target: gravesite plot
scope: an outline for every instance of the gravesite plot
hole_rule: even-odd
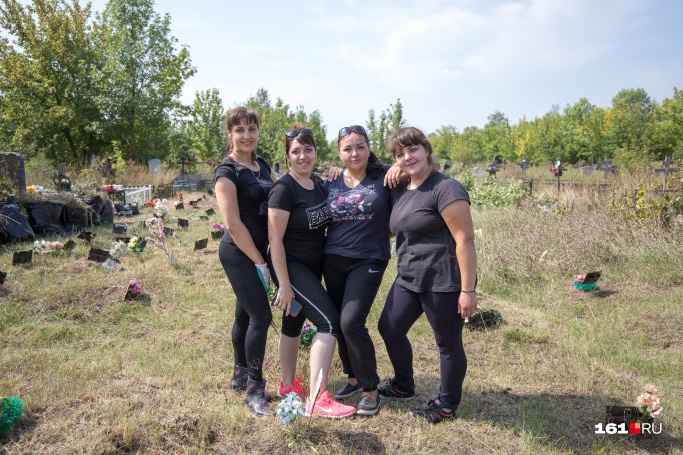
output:
[[[103,453],[123,450],[175,453],[203,447],[210,452],[240,453],[246,447],[271,448],[279,452],[307,452],[312,445],[325,452],[404,453],[453,451],[465,453],[554,453],[573,452],[632,453],[680,451],[683,353],[683,258],[681,229],[629,222],[611,210],[589,210],[581,195],[564,188],[552,214],[539,209],[538,202],[498,208],[480,206],[472,191],[479,269],[478,300],[481,311],[471,318],[463,336],[469,364],[457,420],[433,427],[410,416],[408,411],[433,399],[439,388],[438,352],[427,320],[421,317],[409,334],[413,349],[417,397],[411,402],[384,400],[379,415],[369,418],[358,416],[336,421],[315,418],[299,428],[282,425],[276,417],[253,419],[242,402],[243,394],[229,388],[233,360],[230,336],[235,299],[215,251],[207,251],[209,237],[219,241],[225,233],[215,197],[206,196],[200,217],[176,218],[152,207],[141,207],[141,214],[91,226],[65,236],[41,236],[39,240],[64,244],[36,255],[28,243],[7,244],[0,258],[0,269],[7,273],[0,296],[0,332],[3,340],[0,393],[23,398],[25,415],[1,441],[8,453],[53,452]],[[390,261],[367,324],[375,344],[379,374],[383,383],[394,375],[376,324],[396,273],[395,255]],[[662,416],[642,423],[639,435],[628,430],[642,417],[635,404],[646,384],[654,384],[664,409]],[[274,395],[280,372],[276,333],[269,331],[264,368],[268,391]],[[347,380],[335,353],[328,386],[333,392]],[[300,348],[296,377],[308,377],[309,348]],[[582,273],[587,285],[599,278],[600,291],[583,292],[572,283]],[[13,265],[14,253],[32,255],[31,266]],[[185,193],[185,200],[201,200],[201,193]],[[279,329],[282,315],[273,310],[274,325]],[[557,211],[571,200],[574,208],[567,212]],[[158,227],[175,221],[179,228]],[[359,395],[345,401],[357,406]],[[125,221],[129,229],[113,228]],[[144,221],[153,218],[152,231]]]

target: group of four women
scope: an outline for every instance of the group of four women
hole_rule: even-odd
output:
[[[460,184],[433,169],[431,145],[423,133],[415,128],[403,128],[392,134],[387,147],[396,162],[394,166],[382,165],[371,151],[365,129],[357,125],[340,129],[338,137],[338,153],[346,168],[336,180],[323,181],[313,173],[317,153],[312,130],[298,124],[285,133],[285,158],[290,171],[278,180],[268,164],[255,153],[261,120],[253,110],[239,106],[227,114],[228,155],[215,171],[216,198],[228,230],[219,246],[219,257],[237,298],[232,336],[235,364],[231,387],[246,391],[244,402],[256,416],[274,414],[262,372],[268,328],[272,319],[267,293],[261,283],[276,282],[278,292],[272,304],[283,312],[279,349],[282,377],[277,389],[281,397],[292,391],[306,399],[305,413],[331,417],[377,414],[382,398],[413,400],[415,393],[411,345],[407,337],[408,330],[424,312],[433,329],[440,354],[441,387],[438,395],[425,406],[411,412],[434,423],[454,417],[460,400],[467,362],[462,343],[463,320],[476,312],[476,257],[468,194]],[[375,349],[365,324],[390,258],[389,237],[396,236],[398,274],[390,290],[378,325],[396,376],[380,388]],[[310,384],[321,383],[319,398],[312,400],[295,374],[301,328],[307,318],[318,328],[310,348]],[[330,366],[336,345],[348,382],[331,396],[327,387]],[[362,397],[356,408],[339,402],[361,391]]]

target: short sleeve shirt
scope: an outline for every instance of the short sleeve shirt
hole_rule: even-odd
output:
[[[432,171],[425,181],[415,190],[408,190],[408,182],[403,182],[392,191],[393,208],[390,219],[390,230],[396,235],[398,283],[414,292],[452,292],[461,290],[460,272],[455,253],[455,240],[440,213],[442,209],[455,200],[466,200],[469,204],[469,195],[463,186],[458,182],[436,171]]]
[[[280,209],[290,213],[287,227],[283,239],[287,261],[307,264],[318,265],[322,262],[325,242],[325,230],[329,224],[330,218],[327,209],[327,199],[326,194],[319,179],[313,177],[314,186],[312,190],[304,189],[291,175],[287,174],[275,183],[269,195],[268,208]]]
[[[218,165],[214,173],[214,185],[219,177],[226,177],[235,185],[237,192],[237,198],[241,221],[249,232],[256,247],[263,252],[268,246],[267,222],[267,201],[268,195],[273,186],[271,178],[271,168],[261,157],[257,156],[257,162],[260,169],[258,173],[238,163],[228,156]],[[227,232],[224,237],[227,237],[228,241],[233,241]]]
[[[390,256],[389,241],[389,218],[391,211],[390,189],[384,186],[385,168],[375,180],[368,175],[354,188],[347,187],[342,177],[330,182],[325,183],[328,191],[327,205],[332,221],[327,233],[327,241],[325,247],[325,253],[334,254],[346,257],[388,260]]]

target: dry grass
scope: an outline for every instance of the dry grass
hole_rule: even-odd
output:
[[[254,419],[241,401],[242,397],[228,389],[232,362],[230,333],[235,301],[216,256],[217,241],[209,239],[209,253],[192,251],[195,240],[207,237],[219,214],[203,222],[192,211],[174,212],[192,220],[189,231],[179,231],[167,244],[180,258],[176,269],[158,249],[122,259],[127,270],[107,271],[86,260],[88,245],[81,244],[70,254],[37,257],[30,267],[12,267],[10,250],[0,256],[0,270],[7,270],[10,294],[0,298],[0,395],[18,395],[26,401],[29,410],[17,428],[1,442],[0,453],[387,453],[681,453],[683,340],[683,257],[681,229],[629,226],[610,220],[598,195],[566,194],[572,213],[560,216],[544,215],[536,207],[475,211],[480,269],[480,304],[501,310],[505,323],[500,329],[464,333],[469,362],[459,420],[435,426],[412,419],[406,411],[431,399],[438,389],[438,354],[430,328],[423,317],[412,330],[418,399],[408,403],[385,402],[379,415],[373,418],[355,417],[338,421],[306,420],[301,428],[280,425],[275,418]],[[631,404],[646,382],[658,385],[664,406],[665,435],[641,440],[593,435],[594,425],[603,421],[605,405]],[[389,378],[393,372],[375,325],[396,269],[392,260],[368,324],[376,344],[380,377]],[[279,375],[276,334],[270,330],[264,371],[272,394]],[[597,292],[582,293],[571,286],[571,275],[596,269],[604,271]],[[128,278],[136,276],[151,300],[142,302],[122,300]],[[108,225],[96,228],[96,247],[109,247],[114,235]],[[344,384],[340,362],[334,360],[330,388]],[[299,375],[307,377],[307,352],[300,350]],[[144,233],[140,217],[127,220],[133,233]],[[11,250],[27,249],[28,245],[16,245]]]

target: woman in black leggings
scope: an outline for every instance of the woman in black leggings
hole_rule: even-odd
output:
[[[327,380],[339,330],[339,313],[321,283],[322,267],[325,239],[325,230],[330,221],[326,204],[327,198],[321,182],[312,172],[317,154],[312,130],[296,124],[293,129],[286,132],[285,145],[285,156],[290,170],[273,187],[268,200],[269,236],[273,265],[279,287],[274,305],[284,312],[280,342],[280,355],[282,379],[278,392],[281,396],[289,392],[304,393],[299,381],[294,381],[301,327],[307,317],[319,329],[311,344],[310,353],[310,384],[314,385],[319,378],[321,382],[320,397],[314,404],[310,396],[306,401],[305,413],[334,418],[344,417],[354,414],[357,409],[334,401],[327,390]],[[301,313],[293,317],[290,313],[293,298],[302,305]]]
[[[390,256],[389,238],[390,190],[385,184],[385,179],[395,185],[396,174],[401,171],[390,171],[391,165],[382,165],[370,149],[369,140],[364,128],[360,124],[340,129],[338,136],[338,152],[345,168],[340,178],[326,183],[328,193],[327,206],[332,218],[332,223],[328,229],[323,270],[327,291],[340,313],[341,335],[338,339],[339,353],[348,382],[333,395],[337,399],[345,399],[362,390],[363,395],[357,407],[357,415],[373,415],[378,412],[380,404],[377,388],[379,381],[374,345],[366,326],[367,318],[377,293]]]
[[[267,295],[260,277],[269,285],[271,272],[266,264],[268,240],[267,233],[267,197],[275,178],[269,165],[255,153],[259,132],[260,120],[255,111],[245,107],[238,107],[227,113],[226,124],[228,139],[228,155],[215,170],[214,179],[218,206],[222,214],[227,230],[220,243],[219,258],[236,296],[235,320],[232,332],[232,341],[234,353],[234,374],[230,386],[236,389],[246,390],[245,404],[257,416],[269,415],[275,412],[268,403],[269,398],[265,391],[265,381],[262,377],[262,366],[266,347],[267,333],[272,317]]]
[[[389,292],[379,323],[379,329],[394,369],[395,376],[388,385],[378,389],[381,398],[414,399],[415,389],[412,361],[412,348],[407,336],[408,331],[424,312],[434,332],[440,355],[440,392],[434,400],[430,400],[425,408],[415,409],[410,413],[434,423],[453,418],[460,402],[467,361],[462,342],[463,320],[476,312],[477,303],[475,290],[477,263],[474,241],[474,233],[469,206],[469,196],[460,183],[434,170],[432,164],[432,148],[426,136],[417,128],[401,128],[390,137],[387,147],[402,171],[410,176],[410,180],[399,185],[392,193],[393,206],[390,221],[390,229],[396,235],[398,276]]]

